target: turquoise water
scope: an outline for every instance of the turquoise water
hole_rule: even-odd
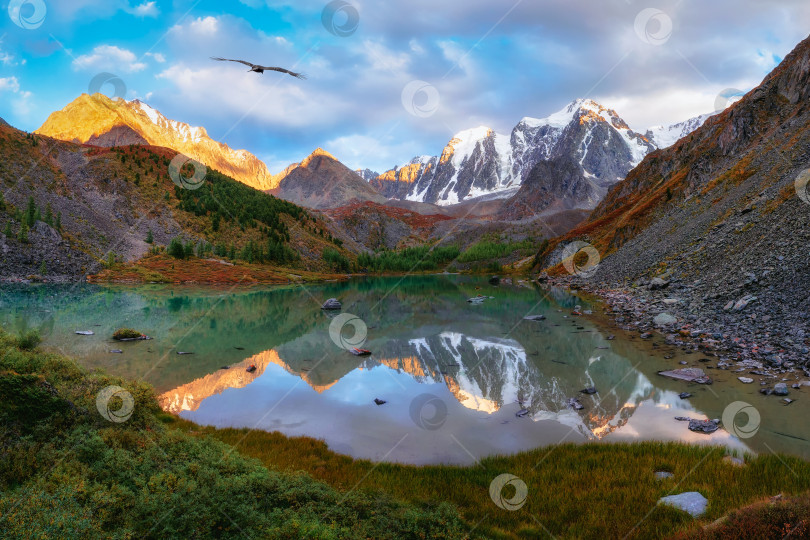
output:
[[[680,360],[705,368],[701,355],[672,350],[657,338],[657,348],[600,324],[601,308],[560,289],[545,289],[529,283],[491,285],[483,278],[445,275],[401,278],[374,278],[304,286],[224,287],[59,285],[3,286],[0,290],[0,321],[7,331],[41,330],[45,346],[76,358],[84,366],[150,382],[158,390],[163,408],[195,422],[220,426],[251,427],[324,439],[337,452],[370,459],[416,463],[472,463],[486,455],[511,453],[559,442],[659,439],[721,444],[733,449],[788,452],[808,457],[809,428],[801,419],[804,407],[800,396],[789,408],[759,394],[757,385],[742,385],[730,371],[707,370],[716,382],[711,387],[672,381],[656,374],[658,370],[679,367]],[[755,436],[741,440],[722,429],[711,435],[695,434],[673,417],[720,418],[728,404],[741,400],[753,404],[762,418]],[[120,344],[109,338],[118,327],[132,327],[154,339]],[[340,346],[352,342],[372,351],[372,355],[358,358]],[[343,311],[330,313],[319,308],[331,296],[342,300]],[[346,315],[354,315],[362,333],[356,336],[353,322],[336,330]],[[566,403],[577,397],[585,408],[577,412]],[[594,313],[577,316],[571,313],[577,305]],[[542,322],[523,320],[534,313],[547,316]],[[466,299],[480,294],[488,297],[478,305]],[[677,396],[686,389],[695,395],[687,401]],[[588,386],[598,389],[594,396],[579,393]],[[75,335],[76,330],[93,330],[93,336]]]

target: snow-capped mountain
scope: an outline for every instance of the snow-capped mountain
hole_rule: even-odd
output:
[[[364,169],[358,169],[354,171],[367,182],[376,177],[380,175],[378,172],[366,168]]]
[[[524,118],[513,129],[510,135],[500,134],[484,126],[460,132],[453,137],[439,156],[420,156],[371,180],[371,184],[384,195],[390,198],[449,205],[486,195],[505,198],[513,196],[539,162],[560,159],[576,162],[582,177],[592,184],[591,188],[577,191],[586,195],[582,200],[571,199],[569,206],[592,209],[609,187],[619,181],[649,153],[659,147],[647,136],[633,131],[617,113],[589,99],[579,99],[544,119]],[[703,120],[694,119],[677,127],[657,128],[655,134],[662,140],[698,127]]]
[[[127,101],[121,99],[113,100],[102,94],[82,94],[63,109],[52,113],[36,132],[59,139],[102,146],[119,146],[133,144],[146,144],[171,148],[224,173],[252,187],[263,190],[276,188],[281,178],[270,173],[264,162],[246,150],[235,150],[210,138],[204,128],[191,126],[168,118],[145,103],[137,100]]]
[[[685,121],[665,126],[654,126],[648,129],[645,135],[657,148],[662,149],[671,146],[679,140],[702,126],[705,121],[717,113],[710,113],[698,116]]]

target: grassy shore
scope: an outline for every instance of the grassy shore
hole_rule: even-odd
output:
[[[282,471],[302,471],[342,491],[358,486],[385,491],[398,499],[414,503],[449,502],[456,506],[467,524],[485,537],[494,538],[580,538],[659,538],[690,530],[695,524],[704,525],[724,516],[732,510],[780,494],[796,494],[810,490],[810,463],[794,457],[772,455],[748,456],[746,467],[736,467],[723,460],[726,451],[718,447],[701,447],[682,444],[647,442],[628,444],[567,444],[537,449],[511,456],[484,458],[478,465],[469,467],[439,466],[422,467],[373,463],[332,453],[323,442],[308,438],[288,438],[280,434],[242,429],[218,429],[203,427],[172,417],[170,423],[199,437],[211,437],[237,447],[241,453],[259,459],[269,468]],[[488,491],[490,482],[501,473],[510,473],[524,481],[528,488],[528,499],[519,511],[505,511],[494,505]],[[707,515],[696,522],[685,513],[655,504],[661,496],[699,490],[710,502]],[[652,474],[657,471],[673,472],[673,479],[658,481]]]
[[[292,282],[313,282],[329,280],[347,280],[346,274],[339,274],[287,269],[267,264],[253,264],[242,261],[232,262],[217,258],[203,259],[194,257],[182,260],[163,254],[150,255],[131,263],[117,264],[94,275],[88,276],[87,281],[97,283],[170,283],[241,284],[286,284]]]
[[[37,340],[0,336],[0,531],[11,537],[183,537],[362,538],[657,538],[673,536],[709,538],[762,538],[806,527],[807,496],[791,499],[787,496],[810,491],[810,463],[794,457],[770,455],[748,456],[745,468],[723,461],[724,449],[665,443],[559,445],[505,457],[490,457],[470,467],[377,464],[336,454],[320,441],[260,431],[204,428],[160,411],[150,386],[81,370],[72,360],[32,348]],[[489,491],[492,480],[506,472],[524,481],[529,493],[522,508],[510,512],[495,505]],[[100,391],[112,385],[123,387],[132,397],[132,415],[120,424],[104,418],[96,405]],[[711,501],[706,516],[696,521],[675,509],[655,505],[660,496],[698,490]],[[758,503],[703,531],[701,527],[751,503]],[[672,471],[673,479],[655,481],[654,471]],[[113,396],[109,410],[117,410],[125,401]],[[784,493],[786,502],[769,503],[770,496]],[[508,499],[514,494],[508,486],[501,494]]]

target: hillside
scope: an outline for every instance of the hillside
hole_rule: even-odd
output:
[[[806,305],[810,281],[805,270],[810,262],[807,246],[810,241],[810,214],[806,171],[810,164],[810,39],[804,41],[757,87],[730,108],[706,121],[704,125],[668,149],[652,153],[622,182],[614,187],[585,223],[555,241],[538,256],[543,265],[555,265],[560,259],[561,245],[577,238],[592,243],[602,255],[602,262],[591,280],[601,284],[619,284],[631,279],[643,284],[647,278],[660,274],[677,284],[677,291],[668,293],[683,298],[672,310],[707,329],[723,327],[739,335],[774,342],[774,349],[805,356],[808,350]],[[747,298],[739,309],[730,307]]]
[[[278,186],[270,192],[278,197],[306,207],[317,209],[335,208],[356,202],[369,201],[382,203],[387,200],[358,174],[348,168],[323,149],[318,148],[300,163],[290,165],[280,176]]]
[[[0,175],[4,196],[0,210],[1,246],[5,256],[0,262],[3,278],[14,279],[40,275],[48,279],[73,278],[95,272],[113,262],[130,262],[169,245],[175,237],[186,244],[185,249],[203,257],[272,264],[311,270],[326,269],[320,255],[325,248],[343,250],[324,220],[297,206],[248,187],[215,171],[209,170],[202,185],[196,189],[181,189],[170,179],[169,166],[177,152],[165,148],[142,146],[107,148],[84,146],[26,133],[10,127],[0,127]]]
[[[203,127],[195,127],[169,119],[148,105],[137,100],[127,101],[121,99],[113,100],[102,94],[83,94],[61,110],[52,113],[36,133],[61,140],[107,147],[140,144],[170,148],[199,161],[245,184],[258,189],[271,189],[277,187],[278,179],[271,174],[264,163],[251,153],[244,150],[235,150],[210,138]]]

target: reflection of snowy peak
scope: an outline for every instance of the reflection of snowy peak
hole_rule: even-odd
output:
[[[589,99],[578,99],[545,119],[523,118],[507,136],[484,126],[462,131],[453,136],[439,156],[423,156],[381,174],[369,182],[381,193],[391,198],[448,205],[483,196],[506,198],[513,195],[540,161],[566,160],[577,164],[579,175],[594,183],[596,196],[600,198],[606,189],[619,181],[649,153],[657,147],[655,142],[631,129],[617,113]],[[667,143],[677,133],[684,136],[701,125],[703,120],[694,120],[666,128],[654,128],[656,136]],[[592,208],[594,195],[590,192],[582,202],[575,202],[574,206]]]

